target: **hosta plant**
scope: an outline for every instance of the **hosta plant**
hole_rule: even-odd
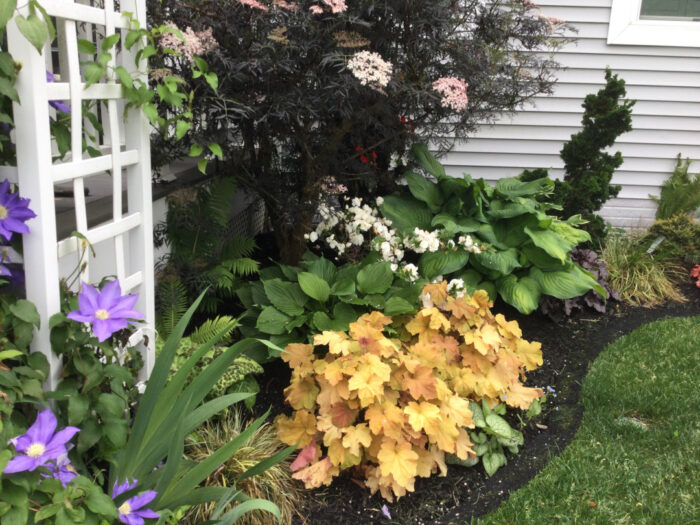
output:
[[[281,415],[275,420],[281,440],[302,449],[292,466],[294,476],[311,488],[329,484],[342,471],[353,468],[364,478],[366,486],[390,501],[413,490],[416,477],[428,477],[437,472],[446,475],[446,453],[465,461],[476,456],[468,430],[476,427],[469,401],[504,402],[509,406],[524,409],[543,394],[541,390],[524,386],[522,381],[527,370],[533,370],[542,363],[541,344],[524,340],[517,322],[492,314],[488,295],[484,290],[459,298],[448,295],[446,282],[424,287],[423,297],[427,305],[414,315],[391,318],[379,312],[364,314],[345,331],[325,331],[314,336],[314,344],[290,344],[282,356],[292,369],[292,380],[285,392],[286,400],[295,411],[292,417]]]
[[[593,288],[605,298],[606,293],[593,276],[571,260],[570,252],[577,244],[590,240],[589,234],[579,228],[584,222],[578,214],[562,221],[548,212],[558,209],[556,205],[548,203],[546,197],[552,193],[555,183],[546,177],[526,182],[513,178],[500,179],[493,188],[482,179],[476,180],[465,174],[461,179],[447,176],[444,168],[422,145],[413,149],[414,155],[428,176],[412,172],[406,173],[407,189],[403,194],[386,196],[381,207],[383,214],[398,231],[407,235],[411,232],[434,230],[439,238],[452,237],[456,242],[440,243],[440,249],[420,255],[418,265],[421,275],[429,279],[439,275],[462,278],[470,290],[486,289],[494,300],[496,294],[523,313],[529,314],[537,308],[541,295],[548,295],[563,300],[583,295]],[[474,253],[459,243],[460,236],[472,236],[476,243],[485,247]]]

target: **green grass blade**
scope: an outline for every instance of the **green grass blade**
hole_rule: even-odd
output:
[[[276,504],[264,499],[252,499],[237,505],[230,511],[225,514],[219,521],[219,525],[232,525],[243,515],[248,512],[256,510],[263,510],[271,513],[277,517],[278,523],[281,523],[281,516],[280,511]]]
[[[286,458],[298,448],[295,446],[291,446],[263,460],[243,473],[237,480],[238,482],[260,474],[269,468],[277,464]]]

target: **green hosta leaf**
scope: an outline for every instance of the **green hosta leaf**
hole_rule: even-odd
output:
[[[440,213],[433,218],[431,225],[434,226],[442,225],[446,231],[457,233],[470,233],[478,231],[483,224],[474,219],[466,217],[455,217],[445,213]]]
[[[263,309],[258,317],[256,324],[256,328],[265,334],[278,335],[282,334],[286,331],[287,325],[292,319],[272,306],[268,306]]]
[[[320,257],[307,265],[308,271],[320,277],[325,281],[330,284],[334,282],[337,272],[336,266],[329,260],[323,257]]]
[[[385,304],[384,310],[383,314],[390,316],[412,313],[416,311],[416,307],[406,300],[400,297],[393,296],[388,299]]]
[[[581,243],[590,241],[591,238],[588,232],[574,227],[566,222],[554,220],[550,225],[549,229],[562,238],[573,247]]]
[[[290,316],[297,316],[304,313],[304,306],[307,302],[307,298],[298,284],[284,281],[280,279],[274,279],[263,282],[264,289],[267,296],[273,305],[280,311]]]
[[[513,247],[506,250],[489,249],[473,256],[482,267],[496,271],[503,275],[508,275],[517,268],[521,267],[518,257],[518,252]]]
[[[524,231],[532,240],[535,245],[545,251],[546,253],[564,263],[567,261],[568,255],[573,246],[562,237],[550,229],[544,230],[534,230],[525,226]]]
[[[423,144],[416,144],[411,148],[411,152],[422,168],[439,179],[445,178],[447,176],[444,168],[430,152],[427,146]]]
[[[550,256],[542,249],[530,244],[521,247],[521,252],[531,264],[543,270],[552,271],[565,269],[565,265],[560,260]]]
[[[438,211],[441,207],[443,202],[443,198],[437,185],[420,174],[409,172],[404,175],[404,176],[408,184],[409,189],[414,197],[426,203],[432,211]]]
[[[432,279],[439,275],[446,275],[462,269],[467,263],[469,255],[466,251],[460,250],[452,250],[448,251],[441,251],[429,253],[429,252],[422,254],[419,262],[420,274],[427,278]]]
[[[359,271],[357,275],[357,282],[358,290],[364,294],[381,294],[387,291],[393,282],[394,276],[389,262],[377,262],[366,266]]]
[[[403,232],[412,232],[416,227],[426,230],[430,230],[433,215],[427,206],[422,202],[410,196],[405,196],[389,195],[384,198],[384,201],[380,207],[384,217],[392,220],[392,226]]]
[[[30,13],[28,17],[17,15],[14,19],[20,31],[25,37],[37,50],[41,55],[45,43],[49,35],[47,24],[34,13]]]
[[[470,291],[476,290],[476,285],[483,280],[483,276],[477,271],[473,269],[469,269],[458,273],[455,277],[463,280],[466,288]]]
[[[539,286],[535,280],[529,277],[525,277],[518,279],[515,275],[510,275],[501,282],[499,289],[499,293],[504,300],[524,314],[528,315],[537,309],[541,292]]]
[[[333,314],[336,320],[344,322],[344,326],[343,330],[346,330],[348,325],[352,322],[356,321],[359,316],[355,309],[349,304],[343,303],[339,303],[334,306],[333,310]]]
[[[324,279],[313,273],[307,272],[302,272],[298,274],[299,284],[304,293],[310,297],[320,302],[324,302],[328,300],[330,293],[330,286]]]
[[[495,301],[497,296],[497,291],[496,287],[494,283],[490,281],[482,281],[477,285],[476,290],[483,290],[487,292],[491,301]]]
[[[492,201],[490,209],[486,213],[487,216],[496,219],[502,219],[511,218],[526,214],[538,212],[535,207],[537,203],[528,199],[519,199],[519,202],[504,202],[496,200]]]
[[[337,296],[347,296],[355,294],[355,284],[354,280],[350,279],[343,279],[335,282],[331,288],[331,294]]]
[[[9,307],[12,314],[21,320],[37,327],[40,327],[40,316],[34,304],[24,299],[20,299]]]
[[[583,295],[592,289],[597,288],[602,289],[598,283],[589,275],[584,272],[576,265],[572,265],[571,269],[559,271],[544,272],[534,267],[530,269],[530,276],[539,284],[542,293],[561,299],[567,299]]]
[[[503,196],[512,198],[537,195],[548,194],[552,192],[554,188],[554,181],[546,177],[528,182],[524,182],[516,178],[511,178],[501,179],[496,183],[495,190]]]
[[[334,319],[330,318],[325,312],[316,312],[313,317],[313,323],[319,332],[324,331],[340,331],[348,329],[348,324],[342,320]]]

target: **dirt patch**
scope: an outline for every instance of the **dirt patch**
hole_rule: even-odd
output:
[[[485,477],[482,465],[471,468],[451,466],[446,477],[421,478],[416,481],[415,492],[389,505],[377,495],[373,496],[349,474],[336,479],[330,487],[312,491],[301,514],[305,516],[309,525],[380,524],[463,524],[492,510],[508,497],[509,493],[525,484],[571,441],[582,419],[583,408],[579,403],[582,382],[590,364],[607,345],[644,324],[663,318],[700,315],[700,289],[689,285],[683,289],[690,302],[682,304],[675,303],[652,309],[636,308],[617,305],[612,307],[614,311],[606,315],[581,314],[572,321],[556,324],[539,314],[524,316],[506,305],[500,305],[493,309],[519,322],[525,339],[543,342],[544,365],[528,375],[528,385],[554,388],[557,397],[550,397],[541,416],[523,427],[525,444],[517,456],[509,456],[508,463],[490,478]],[[271,417],[284,411],[282,391],[289,381],[289,370],[283,362],[269,364],[263,378],[256,408],[263,411],[271,407]],[[386,504],[392,519],[382,514],[381,509]],[[515,414],[509,416],[512,424],[519,424]]]

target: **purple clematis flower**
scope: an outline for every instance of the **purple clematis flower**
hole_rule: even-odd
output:
[[[114,333],[127,327],[131,319],[141,319],[145,316],[139,312],[132,309],[138,298],[138,294],[122,296],[119,282],[115,280],[105,285],[101,291],[84,282],[78,298],[79,310],[70,312],[66,317],[79,322],[91,323],[93,332],[100,342],[104,341]]]
[[[25,222],[30,219],[36,217],[36,214],[28,208],[29,200],[22,198],[16,193],[10,193],[10,182],[6,179],[4,182],[0,183],[0,235],[10,242],[13,233],[29,233],[29,229]]]
[[[3,471],[5,474],[34,470],[40,466],[44,466],[47,462],[56,460],[63,455],[67,455],[66,444],[80,429],[69,426],[55,433],[57,421],[50,409],[46,409],[39,413],[36,420],[25,433],[8,441],[14,445],[16,450],[24,454],[11,459]]]
[[[68,114],[71,112],[71,107],[61,101],[53,100],[49,101],[49,105],[62,112]],[[46,79],[48,83],[55,82],[55,75],[47,70],[46,72]]]
[[[55,462],[51,462],[44,465],[51,473],[53,475],[43,474],[41,475],[47,478],[52,477],[59,480],[62,484],[64,488],[67,486],[70,481],[78,475],[73,466],[71,465],[67,455],[61,455]]]
[[[0,277],[10,277],[13,275],[12,274],[9,269],[5,266],[1,264],[0,265]]]
[[[157,492],[150,490],[128,499],[118,507],[118,517],[121,522],[128,525],[144,525],[144,518],[151,519],[159,518],[161,515],[149,509],[142,508],[151,502],[157,496]],[[138,481],[133,479],[131,483],[127,480],[122,484],[115,483],[112,492],[113,499],[123,493],[136,488]]]

